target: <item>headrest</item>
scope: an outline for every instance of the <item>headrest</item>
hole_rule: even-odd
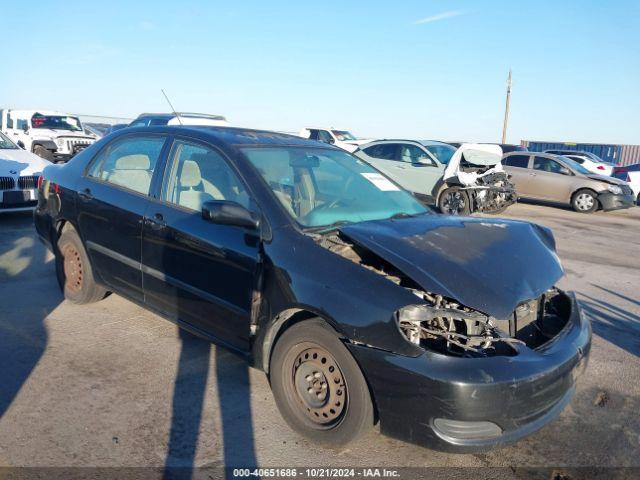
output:
[[[117,160],[115,166],[116,170],[150,170],[150,161],[148,155],[138,154],[134,154],[121,157]]]
[[[183,164],[181,173],[180,182],[181,187],[194,187],[200,185],[202,179],[200,169],[198,165],[195,161],[189,160],[185,160]]]

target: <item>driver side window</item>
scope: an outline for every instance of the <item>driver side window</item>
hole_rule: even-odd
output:
[[[405,163],[434,165],[433,161],[429,157],[423,150],[418,147],[414,145],[408,144],[400,144],[400,160]]]
[[[559,163],[553,160],[544,157],[540,157],[536,156],[534,159],[533,168],[534,170],[545,171],[551,173],[561,173],[563,167]]]
[[[199,212],[205,202],[215,200],[223,200],[235,202],[249,209],[249,196],[240,180],[222,156],[214,149],[201,144],[178,140],[174,144],[171,151],[171,168],[166,179],[166,183],[163,195],[164,200],[187,209]]]

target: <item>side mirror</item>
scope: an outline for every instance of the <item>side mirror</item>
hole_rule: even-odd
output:
[[[564,175],[572,175],[571,171],[567,168],[565,167],[561,167],[560,169],[560,173]]]
[[[18,141],[17,144],[21,149],[26,150],[25,145],[22,141]]]
[[[328,142],[330,144],[335,144],[335,139],[333,137],[329,137]]]
[[[228,201],[206,201],[202,207],[202,218],[216,224],[238,226],[253,230],[259,229],[259,219],[247,209],[236,202]]]

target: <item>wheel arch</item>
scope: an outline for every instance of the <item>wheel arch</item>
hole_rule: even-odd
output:
[[[268,376],[269,370],[270,362],[274,347],[278,339],[287,329],[296,324],[306,320],[315,319],[319,319],[340,338],[344,337],[337,328],[334,320],[309,308],[301,307],[292,307],[284,310],[277,314],[265,327],[265,333],[259,341],[261,348],[257,353],[259,357],[258,359],[262,368]]]
[[[598,193],[593,188],[589,187],[579,187],[581,188],[577,188],[571,193],[569,202],[573,208],[573,201],[575,196],[580,192],[585,190],[591,192],[593,195],[597,204],[598,204],[598,208],[601,208],[600,201],[599,203],[598,197]]]

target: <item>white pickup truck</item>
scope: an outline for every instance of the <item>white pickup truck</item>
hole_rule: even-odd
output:
[[[24,149],[52,162],[65,162],[97,140],[96,136],[85,131],[78,117],[59,112],[43,110],[28,110],[0,109],[0,131],[6,135],[15,143]]]
[[[365,144],[371,141],[371,139],[359,139],[346,130],[331,128],[306,127],[300,130],[299,136],[310,139],[334,145],[343,149],[349,152],[353,152],[357,149],[359,145]]]

